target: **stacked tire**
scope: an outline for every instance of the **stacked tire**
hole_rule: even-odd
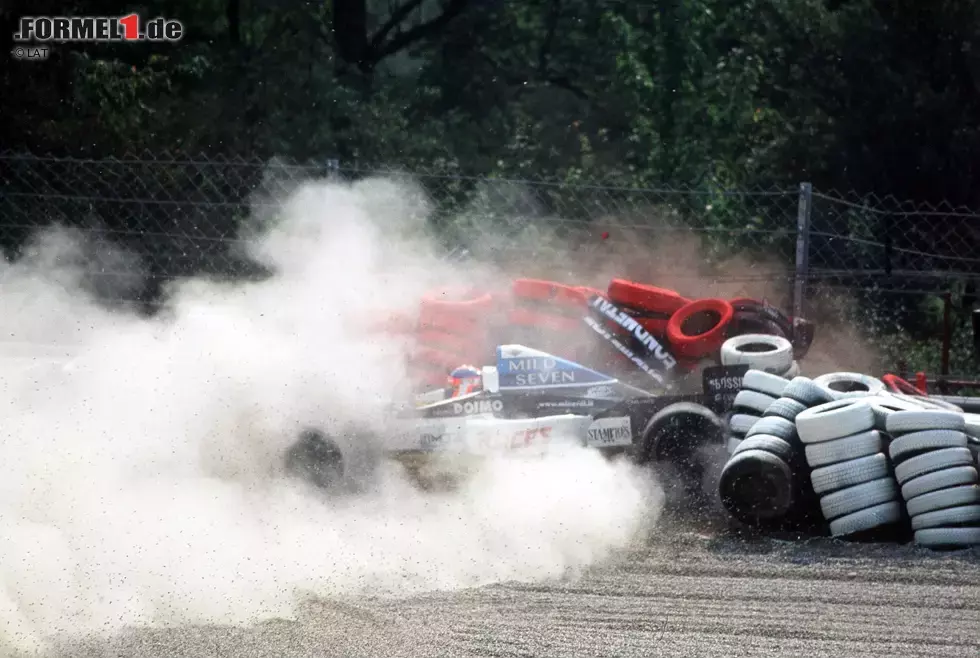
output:
[[[449,372],[463,364],[479,364],[487,359],[492,352],[488,330],[493,323],[496,301],[490,293],[475,291],[433,291],[423,297],[419,307],[419,314],[415,337],[415,346],[409,357],[408,367],[411,378],[419,385],[434,387],[444,386]]]
[[[796,426],[805,448],[806,463],[810,470],[809,477],[814,494],[819,497],[819,506],[824,519],[829,523],[830,534],[835,537],[845,537],[902,522],[903,512],[899,490],[892,475],[887,454],[888,437],[876,428],[875,413],[866,398],[846,397],[808,408],[796,418]]]
[[[795,377],[792,381],[760,370],[750,370],[745,376],[730,419],[729,459],[723,470],[719,490],[723,504],[734,518],[752,525],[766,525],[811,507],[818,508],[832,536],[850,538],[891,527],[907,532],[912,529],[916,544],[932,548],[961,548],[980,545],[980,418],[942,401],[888,391],[880,380],[858,373],[832,373],[817,378]]]
[[[795,516],[811,493],[805,483],[796,476],[803,468],[803,447],[795,423],[796,418],[809,407],[829,399],[829,394],[806,378],[797,376],[793,381],[759,370],[749,370],[744,377],[742,387],[733,404],[733,414],[729,420],[730,436],[728,442],[730,457],[721,472],[719,492],[723,506],[735,518],[748,525],[757,526],[779,523]]]
[[[506,317],[506,342],[527,344],[546,351],[559,353],[563,357],[580,360],[590,355],[585,348],[591,346],[590,335],[582,320],[587,308],[589,296],[593,293],[590,289],[548,280],[525,278],[514,279],[511,287],[509,305]]]
[[[963,414],[942,409],[897,410],[886,417],[887,428],[894,438],[889,448],[889,455],[917,544],[932,548],[953,548],[980,545],[980,487],[975,453],[969,448],[973,442],[966,433],[967,425]]]
[[[643,328],[660,341],[666,340],[668,323],[673,315],[691,301],[675,291],[648,285],[624,279],[614,278],[609,283],[606,294],[610,300],[631,314]],[[614,325],[609,326],[617,332],[621,329]]]
[[[798,376],[800,371],[798,364],[794,359],[794,347],[789,340],[782,336],[766,334],[744,334],[730,338],[721,344],[719,357],[722,365],[727,366],[747,365],[751,368],[780,376],[789,380]]]

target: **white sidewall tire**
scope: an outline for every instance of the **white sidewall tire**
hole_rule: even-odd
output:
[[[967,448],[969,439],[965,433],[953,430],[925,430],[902,435],[891,442],[888,449],[889,455],[893,462],[899,463],[921,452],[928,450],[935,450],[947,448]]]
[[[842,438],[871,430],[874,426],[874,415],[869,405],[862,399],[845,399],[822,404],[808,409],[797,416],[796,423],[799,436],[803,443],[814,443]]]
[[[855,372],[834,372],[816,377],[813,381],[827,389],[838,399],[845,399],[855,397],[864,397],[877,395],[886,390],[884,383],[879,379]],[[860,387],[860,390],[850,391],[845,392],[834,388],[835,384],[850,384]]]
[[[946,469],[942,471],[930,473],[912,479],[901,485],[902,496],[907,501],[930,492],[966,485],[978,484],[978,471],[973,465]]]
[[[776,398],[759,392],[747,390],[741,390],[736,396],[733,402],[733,409],[744,410],[754,412],[753,415],[757,415],[761,417]]]
[[[962,432],[966,430],[964,416],[956,412],[945,410],[923,410],[919,411],[898,411],[888,416],[886,427],[887,432],[896,437],[903,434],[928,430],[953,430]]]
[[[846,488],[825,496],[820,499],[821,510],[825,519],[829,521],[879,504],[898,500],[900,496],[898,486],[892,478],[885,477],[851,487]]]
[[[905,401],[891,395],[883,394],[865,399],[871,407],[875,418],[875,428],[881,431],[887,431],[887,417],[893,413],[900,411],[911,411],[923,409],[921,407],[911,402]]]
[[[777,417],[765,417],[756,422],[746,435],[746,438],[761,434],[775,436],[791,444],[797,438],[796,425],[791,421]]]
[[[912,517],[947,508],[980,503],[980,486],[973,484],[938,490],[918,496],[907,501],[906,506],[908,514]]]
[[[760,370],[750,369],[743,378],[741,388],[765,394],[777,399],[782,396],[783,392],[790,382],[783,377]]]
[[[801,376],[793,378],[782,394],[785,397],[792,399],[809,407],[817,406],[834,400],[830,392],[816,384],[811,379]]]
[[[932,451],[910,458],[895,467],[894,472],[899,484],[904,485],[914,479],[930,473],[963,466],[972,466],[974,462],[973,454],[966,448],[947,448]]]
[[[774,454],[787,463],[791,462],[793,455],[793,448],[791,444],[784,440],[776,436],[768,435],[756,435],[754,436],[745,438],[733,453],[733,456],[747,450],[760,450]]]
[[[780,375],[789,381],[796,377],[799,376],[801,371],[799,365],[795,360],[792,365],[792,366],[785,372]]]
[[[790,421],[794,421],[798,415],[807,409],[807,406],[791,398],[786,397],[782,397],[773,402],[767,409],[763,417],[779,417]]]
[[[880,479],[889,475],[887,457],[881,453],[872,455],[811,470],[810,477],[814,492],[818,494],[828,494],[849,487]]]
[[[748,414],[736,413],[731,416],[729,422],[729,427],[731,432],[744,437],[761,417]]]
[[[793,361],[793,347],[789,340],[779,336],[760,334],[744,334],[727,340],[721,345],[720,356],[722,365],[748,365],[752,368],[774,374],[786,372],[791,368]],[[773,348],[768,351],[742,351],[745,347],[757,344],[765,345]]]
[[[902,511],[901,504],[896,501],[890,501],[840,517],[830,522],[830,531],[832,536],[837,537],[849,535],[898,522],[902,517]]]
[[[980,414],[966,413],[964,414],[965,430],[967,434],[973,437],[980,438]]]
[[[919,545],[930,548],[949,547],[967,547],[980,545],[980,528],[933,528],[916,531],[914,535],[914,542]]]
[[[920,408],[929,409],[953,411],[959,413],[964,413],[963,409],[956,405],[934,397],[911,395],[887,391],[888,394],[896,398],[913,403]]]
[[[912,530],[920,530],[930,528],[948,526],[957,526],[966,524],[975,525],[980,521],[980,505],[973,504],[937,510],[911,517]]]
[[[726,446],[726,450],[729,456],[733,455],[734,453],[742,442],[743,439],[733,436],[728,439]]]
[[[881,434],[876,430],[870,430],[862,433],[824,442],[810,444],[805,446],[805,454],[807,463],[812,469],[832,464],[852,460],[882,452],[883,442]]]

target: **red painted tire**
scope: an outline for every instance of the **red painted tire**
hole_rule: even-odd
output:
[[[574,317],[557,313],[522,307],[515,307],[508,312],[508,322],[513,325],[560,331],[574,331],[585,326],[581,317]]]
[[[921,390],[906,380],[893,374],[886,374],[881,377],[882,382],[885,383],[886,387],[893,392],[898,393],[915,396],[926,396],[925,392]]]
[[[728,300],[709,298],[695,301],[684,306],[672,315],[667,326],[667,339],[677,356],[693,359],[699,359],[719,351],[722,344],[727,339],[727,330],[735,312]],[[706,328],[701,327],[706,321],[712,323]]]
[[[661,314],[667,318],[691,302],[675,291],[643,284],[623,279],[613,279],[608,286],[608,298],[615,303],[645,312]]]
[[[421,301],[422,306],[431,305],[435,307],[445,307],[458,309],[468,312],[488,311],[493,307],[494,301],[493,295],[488,292],[475,291],[471,289],[445,289],[430,291],[424,294]]]
[[[416,331],[417,325],[416,319],[406,314],[398,313],[393,313],[382,321],[373,329],[379,332],[399,336],[406,336],[411,335]]]
[[[459,295],[461,299],[454,298],[456,294],[446,291],[436,291],[425,294],[420,304],[418,326],[420,331],[433,330],[465,335],[478,332],[486,326],[494,310],[495,300],[490,293],[474,294],[465,292]]]
[[[508,322],[513,325],[565,332],[581,329],[584,325],[582,319],[585,314],[589,295],[578,287],[545,280],[522,278],[513,280],[512,289],[512,299],[514,303],[508,312]]]
[[[431,330],[423,330],[418,333],[416,339],[420,348],[432,348],[461,356],[485,351],[483,336],[465,336],[457,334]]]
[[[636,318],[639,324],[649,333],[659,340],[662,339],[666,339],[667,333],[667,328],[669,321],[665,319],[658,319]]]
[[[587,286],[577,286],[576,289],[585,295],[587,300],[593,296],[607,297],[607,293],[601,290]]]
[[[568,285],[552,281],[522,278],[513,280],[512,291],[515,298],[525,302],[545,302],[561,307],[567,307],[580,308],[586,305],[588,298],[587,294],[578,286]]]

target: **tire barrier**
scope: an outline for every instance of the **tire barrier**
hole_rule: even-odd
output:
[[[666,339],[667,325],[672,316],[691,301],[671,290],[647,285],[623,279],[612,279],[606,293],[609,299],[632,314],[643,327],[659,339]]]
[[[745,374],[731,416],[727,419],[729,460],[723,468],[718,490],[724,508],[739,522],[760,527],[788,518],[795,508],[812,505],[825,523],[825,532],[834,538],[855,539],[888,529],[911,535],[916,545],[947,549],[980,546],[980,417],[928,396],[900,393],[886,380],[850,372],[830,373],[813,379],[797,376],[791,379],[753,368]]]
[[[482,361],[486,353],[491,350],[490,329],[493,325],[497,302],[494,296],[487,292],[467,290],[430,291],[421,299],[414,339],[415,344],[408,357],[408,372],[413,381],[425,386],[444,386],[449,373],[459,365]]]
[[[701,359],[718,352],[725,341],[734,312],[733,308],[727,301],[719,299],[703,299],[686,304],[675,312],[669,319],[666,329],[667,342],[679,356],[690,359]]]
[[[728,339],[720,345],[720,359],[722,365],[747,365],[752,369],[779,375],[785,378],[786,374],[791,374],[796,364],[793,353],[793,347],[788,339],[778,336],[759,334],[746,334]]]
[[[597,297],[612,301],[640,327],[667,349],[676,361],[678,374],[683,376],[709,363],[742,363],[792,379],[800,373],[798,361],[812,342],[812,326],[797,318],[791,318],[765,302],[749,298],[723,299],[712,298],[690,299],[673,290],[621,278],[612,278],[606,289],[528,278],[517,278],[504,291],[440,290],[428,293],[420,300],[418,317],[412,329],[404,318],[379,323],[381,331],[414,338],[415,346],[409,354],[409,372],[417,388],[439,386],[452,369],[464,363],[490,363],[493,359],[494,343],[521,343],[575,360],[592,360],[595,367],[630,368],[629,360],[618,354],[595,349],[595,337],[584,323],[591,301]],[[609,319],[603,326],[618,338],[631,340],[629,329]],[[802,326],[808,329],[802,343],[793,337]]]

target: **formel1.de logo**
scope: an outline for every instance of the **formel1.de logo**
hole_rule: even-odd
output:
[[[14,41],[23,44],[38,44],[79,42],[90,43],[134,42],[142,41],[157,42],[177,42],[184,36],[184,28],[180,21],[158,17],[144,21],[137,13],[124,16],[31,16],[21,17],[18,24],[19,29],[14,36]]]

